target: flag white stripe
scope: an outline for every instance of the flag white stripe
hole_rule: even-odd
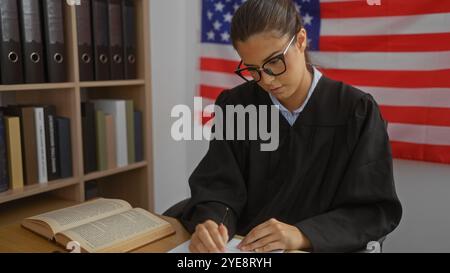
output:
[[[391,141],[398,141],[414,143],[419,144],[442,145],[450,145],[450,127],[433,126],[423,125],[415,125],[395,123],[389,123],[388,130],[389,136]]]
[[[450,108],[450,89],[446,88],[381,88],[377,87],[355,86],[357,88],[372,95],[378,104],[390,106],[403,106],[426,107],[433,107]]]
[[[427,71],[445,69],[450,69],[450,51],[443,51],[439,52],[428,52],[400,53],[382,52],[378,53],[356,52],[310,52],[311,58],[313,63],[324,68],[343,69],[368,70],[382,70],[405,71]]]
[[[240,57],[231,45],[223,45],[208,43],[202,43],[201,46],[201,55],[202,57],[211,58],[223,59],[233,61],[240,61]]]
[[[394,52],[328,52],[323,52],[311,51],[310,54],[313,63],[324,68],[341,69],[368,70],[381,70],[404,71],[428,71],[446,69],[450,69],[450,51],[428,52]],[[240,61],[240,57],[231,46],[222,45],[202,44],[202,57],[211,58],[224,59],[232,61]]]
[[[202,71],[200,73],[200,84],[204,85],[220,87],[221,88],[232,88],[245,82],[244,81],[244,80],[239,77],[232,74],[216,72]]]
[[[387,35],[410,34],[443,33],[450,32],[450,13],[440,13],[436,14],[417,15],[399,16],[380,17],[368,18],[357,18],[321,19],[321,36],[347,36],[360,35],[364,36],[371,35]],[[419,42],[427,42],[425,41],[416,41]]]

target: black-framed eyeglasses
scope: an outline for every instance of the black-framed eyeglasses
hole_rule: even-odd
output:
[[[262,78],[261,70],[262,71],[271,76],[278,76],[286,72],[287,68],[286,65],[285,56],[288,50],[292,44],[296,37],[295,34],[283,52],[271,58],[264,63],[261,68],[255,67],[247,67],[241,68],[243,61],[241,60],[235,72],[239,76],[247,82],[252,81],[244,76],[248,73],[252,77],[255,82],[259,82]]]

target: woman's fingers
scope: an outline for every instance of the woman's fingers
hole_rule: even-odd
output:
[[[208,251],[207,249],[200,240],[196,234],[194,234],[191,239],[191,245],[190,243],[189,250],[193,253],[207,253]]]
[[[276,242],[279,238],[276,235],[272,234],[271,235],[264,237],[256,241],[245,246],[244,246],[242,250],[247,251],[253,251],[253,250],[258,252],[261,251],[262,253],[263,248],[267,246],[268,244],[272,244]]]
[[[203,225],[199,225],[198,228],[198,236],[200,240],[209,252],[219,252],[219,250],[216,245],[216,244],[212,238],[207,228]]]
[[[283,244],[279,241],[275,241],[267,244],[263,247],[262,248],[258,248],[254,251],[259,252],[267,252],[284,249],[285,248]]]
[[[209,224],[208,223],[207,227],[209,234],[215,244],[216,249],[221,252],[225,251],[225,241],[219,231],[219,228],[216,223],[212,224],[213,223]]]
[[[209,220],[201,224],[197,225],[196,230],[194,234],[203,245],[206,248],[207,252],[224,252],[226,244],[228,240],[228,232],[225,227],[221,227],[213,221]]]
[[[219,227],[219,232],[221,235],[225,244],[227,244],[229,239],[228,230],[226,226],[222,224]]]
[[[251,230],[238,246],[240,248],[252,243],[272,233],[274,228],[276,224],[276,220],[272,219],[268,221],[267,221]]]

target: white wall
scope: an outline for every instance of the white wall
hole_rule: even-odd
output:
[[[170,133],[172,124],[175,119],[170,116],[172,108],[178,104],[193,105],[193,98],[196,93],[196,89],[198,62],[198,46],[200,34],[200,0],[151,0],[150,4],[152,83],[153,117],[153,128],[155,211],[161,213],[175,203],[189,196],[189,189],[187,183],[187,178],[195,166],[197,161],[206,151],[206,142],[177,142],[173,140]]]
[[[397,191],[403,206],[403,217],[399,226],[388,238],[384,247],[385,252],[450,252],[450,165],[436,164],[423,162],[400,160],[394,160],[394,173]]]
[[[200,4],[200,0],[150,0],[151,11],[152,83],[153,99],[154,149],[155,209],[160,213],[178,201],[183,199],[189,195],[187,179],[194,168],[207,150],[207,142],[174,142],[169,134],[173,120],[170,116],[170,112],[173,106],[180,103],[192,105],[192,98],[195,94],[197,81]],[[397,192],[402,202],[404,211],[402,220],[399,226],[388,238],[383,249],[387,252],[431,252],[450,251],[450,211],[450,165],[445,165],[399,160],[394,160],[394,173],[396,182]]]

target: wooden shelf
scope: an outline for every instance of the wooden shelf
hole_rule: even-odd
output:
[[[12,223],[17,222],[21,222],[22,219],[50,211],[75,205],[79,203],[79,202],[64,199],[47,194],[42,194],[22,199],[24,200],[18,200],[12,201],[2,205],[0,208],[0,227]]]
[[[0,85],[0,92],[18,91],[39,90],[44,90],[63,89],[74,88],[76,84],[72,82],[67,82],[69,83],[51,83],[29,84],[7,85]]]
[[[0,204],[3,203],[22,198],[34,195],[51,191],[63,188],[74,185],[79,183],[79,178],[67,178],[69,179],[56,180],[48,182],[49,183],[38,184],[26,186],[22,189],[15,190],[11,190],[1,193],[0,194]]]
[[[14,207],[18,208],[25,204],[31,208],[38,198],[48,199],[56,197],[78,203],[85,201],[85,182],[98,179],[103,181],[102,188],[105,197],[117,197],[122,198],[134,205],[146,209],[153,210],[152,146],[151,105],[151,88],[149,1],[145,0],[134,0],[136,11],[136,64],[138,80],[103,81],[81,82],[79,72],[78,40],[77,33],[76,11],[74,6],[65,5],[65,40],[67,56],[67,64],[68,82],[60,83],[27,84],[9,85],[0,85],[0,101],[5,104],[39,104],[56,106],[56,115],[71,118],[71,135],[73,170],[74,178],[52,181],[46,184],[39,184],[26,186],[22,189],[0,193],[0,211]],[[143,113],[143,155],[146,160],[120,168],[86,174],[84,176],[82,118],[81,104],[86,99],[124,99],[133,101],[135,109]],[[84,92],[83,88],[99,88],[91,92]]]
[[[85,182],[90,181],[96,179],[102,178],[113,175],[118,174],[129,171],[145,167],[147,166],[147,162],[143,161],[126,166],[114,169],[90,173],[85,175],[83,179]]]
[[[125,86],[145,85],[145,80],[141,80],[137,79],[138,80],[130,80],[110,81],[102,81],[84,82],[80,82],[80,87],[82,88],[101,87],[106,87]]]

